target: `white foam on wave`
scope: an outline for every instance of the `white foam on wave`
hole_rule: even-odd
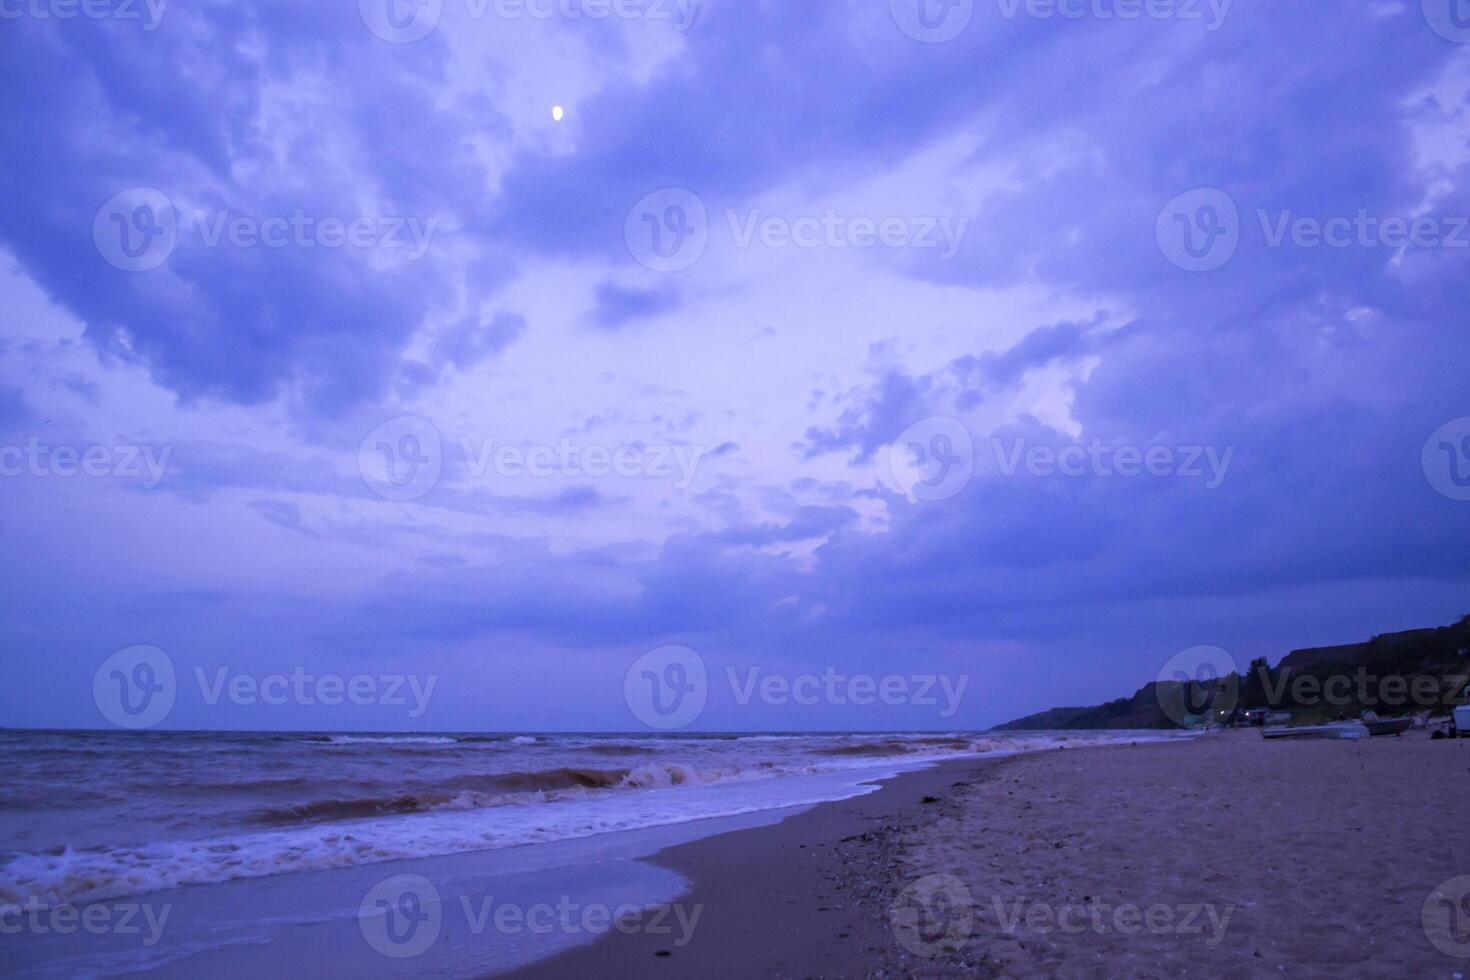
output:
[[[327,740],[327,744],[336,745],[365,744],[387,745],[404,744],[440,745],[456,745],[460,742],[453,737],[409,735],[362,736],[352,735],[332,735]]]
[[[516,802],[525,805],[497,805],[492,814],[473,796],[458,796],[443,809],[249,832],[213,838],[12,855],[0,865],[0,902],[77,902],[114,898],[180,886],[531,844],[835,800],[871,791],[873,780],[948,759],[1058,748],[1070,740],[1064,735],[1010,736],[914,737],[912,751],[882,759],[860,754],[821,757],[810,755],[776,761],[749,756],[718,769],[662,761],[634,766],[611,789],[523,794]],[[846,736],[849,747],[886,746],[891,737]],[[1077,741],[1087,744],[1140,741],[1136,734],[1111,738],[1088,737]]]
[[[640,778],[673,784],[645,792],[612,794],[558,802],[555,806],[502,807],[488,820],[484,811],[444,811],[199,840],[164,842],[143,846],[16,856],[0,867],[0,902],[23,902],[34,897],[46,903],[95,901],[180,886],[546,842],[838,799],[868,791],[849,771],[801,778],[681,785],[673,771],[658,773],[651,769]]]

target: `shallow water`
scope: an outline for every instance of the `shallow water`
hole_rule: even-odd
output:
[[[12,763],[0,779],[0,922],[7,930],[5,974],[30,976],[106,975],[137,971],[161,975],[261,975],[332,949],[332,973],[350,966],[361,975],[485,975],[595,938],[597,929],[581,918],[546,929],[487,927],[485,916],[507,903],[518,915],[544,904],[636,909],[673,901],[687,883],[635,859],[684,840],[775,820],[806,806],[871,792],[877,779],[944,759],[1140,739],[1139,733],[716,735],[530,735],[28,732],[0,732],[0,747]],[[394,940],[364,941],[400,904],[413,922],[435,910],[435,943],[400,961]],[[432,884],[417,886],[375,899],[372,891],[408,872]],[[98,928],[60,928],[55,915],[96,914]]]
[[[0,732],[0,748],[9,762],[0,781],[0,901],[79,901],[139,894],[168,887],[535,843],[808,803],[850,795],[852,780],[812,778],[959,756],[1130,737],[1105,733],[1078,735],[901,734],[706,736],[27,732]]]

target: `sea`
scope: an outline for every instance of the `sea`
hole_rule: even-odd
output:
[[[553,928],[547,934],[486,929],[464,896],[491,896],[524,909],[543,901],[633,909],[671,902],[689,887],[672,872],[640,860],[673,843],[778,820],[816,804],[872,792],[878,779],[947,760],[1146,739],[1140,732],[632,734],[2,731],[0,738],[0,972],[7,976],[262,975],[334,949],[328,964],[359,976],[488,976],[598,937],[595,927]],[[463,911],[466,921],[409,957],[369,918],[402,902],[404,910],[437,909],[441,924]],[[402,896],[405,877],[428,883],[410,903]],[[397,891],[384,902],[370,898],[384,888]],[[131,908],[130,931],[119,923]]]

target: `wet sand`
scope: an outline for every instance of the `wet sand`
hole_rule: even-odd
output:
[[[878,793],[821,805],[770,826],[711,837],[662,851],[648,861],[673,869],[693,882],[693,889],[678,901],[687,910],[699,909],[699,920],[687,945],[676,946],[672,934],[613,934],[513,973],[517,980],[602,977],[691,978],[833,977],[896,976],[899,953],[885,916],[896,891],[897,847],[905,827],[916,829],[934,804],[922,804],[923,798],[953,792],[952,783],[969,780],[980,763],[954,762],[884,780]]]
[[[513,974],[521,978],[622,977],[1175,977],[1452,977],[1470,968],[1470,891],[1470,851],[1470,742],[1431,741],[1420,734],[1360,741],[1266,742],[1249,729],[1181,743],[1055,751],[1006,759],[957,762],[895,778],[870,796],[816,807],[775,825],[723,835],[665,850],[653,859],[695,883],[680,903],[701,915],[686,945],[675,946],[668,935],[616,933]]]

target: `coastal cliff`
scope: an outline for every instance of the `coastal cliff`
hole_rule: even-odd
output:
[[[1370,709],[1385,717],[1426,711],[1432,716],[1446,714],[1454,704],[1463,703],[1470,667],[1470,615],[1451,625],[1381,634],[1363,642],[1292,650],[1272,668],[1264,657],[1254,661],[1241,673],[1229,675],[1205,693],[1204,702],[1220,697],[1231,720],[1246,710],[1259,709],[1291,712],[1301,720],[1342,716],[1355,717]],[[1181,683],[1152,681],[1130,696],[1093,706],[1052,708],[996,726],[997,731],[1129,728],[1168,729],[1183,727],[1172,719],[1184,713],[1164,709],[1187,695]],[[1195,687],[1190,699],[1199,701],[1200,687]]]

